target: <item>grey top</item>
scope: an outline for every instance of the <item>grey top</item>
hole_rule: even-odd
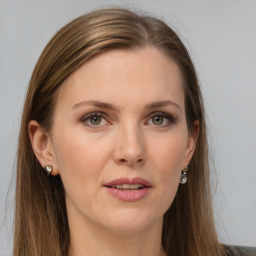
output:
[[[231,246],[229,247],[228,248],[228,252],[229,254],[227,255],[232,256],[238,256],[236,255],[243,256],[256,256],[256,248],[254,247],[238,246]]]

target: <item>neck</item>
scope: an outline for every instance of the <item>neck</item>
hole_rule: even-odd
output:
[[[134,232],[124,233],[111,231],[107,230],[102,227],[99,227],[88,224],[83,226],[74,224],[70,225],[70,243],[69,256],[85,256],[89,255],[100,256],[102,255],[107,256],[120,256],[118,255],[127,256],[163,256],[167,255],[163,251],[161,242],[162,232],[162,221],[158,222],[150,228],[139,232],[138,231]]]

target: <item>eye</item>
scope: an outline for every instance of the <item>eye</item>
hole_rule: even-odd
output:
[[[82,117],[81,122],[85,123],[86,125],[91,126],[93,127],[106,125],[108,123],[106,119],[103,115],[104,114],[97,112],[93,112],[95,113],[90,113]]]
[[[155,113],[151,114],[150,118],[148,122],[149,122],[149,125],[165,127],[174,123],[175,121],[175,120],[172,115],[166,113],[160,112]]]
[[[94,117],[90,117],[89,120],[91,124],[96,125],[100,125],[101,121],[102,121],[102,117],[100,116],[92,116]]]
[[[164,119],[162,116],[156,116],[152,118],[152,123],[156,125],[161,125],[163,123]]]

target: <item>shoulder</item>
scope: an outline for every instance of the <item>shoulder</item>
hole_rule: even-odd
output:
[[[230,256],[256,256],[256,247],[239,246],[227,246],[226,249],[227,255]]]
[[[256,256],[256,247],[252,247],[238,246],[234,246],[234,248],[238,251],[239,255],[244,256]]]

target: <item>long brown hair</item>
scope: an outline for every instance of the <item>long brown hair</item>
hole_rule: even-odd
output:
[[[17,164],[14,256],[46,256],[67,256],[69,245],[69,230],[66,210],[64,189],[60,177],[47,176],[33,153],[28,134],[28,124],[30,120],[37,120],[46,131],[50,131],[54,107],[54,98],[58,89],[65,79],[89,59],[100,53],[114,49],[130,49],[151,46],[157,48],[176,62],[181,70],[184,89],[186,116],[188,129],[192,129],[195,120],[199,120],[200,130],[194,155],[189,166],[188,181],[186,185],[180,186],[174,201],[164,216],[162,239],[163,248],[168,255],[191,256],[217,256],[224,255],[224,251],[218,241],[213,220],[209,179],[208,152],[203,102],[194,66],[184,45],[174,31],[161,20],[142,14],[137,14],[129,10],[118,8],[98,10],[82,16],[69,23],[59,31],[48,44],[39,59],[32,75],[28,89],[21,124],[19,140]]]

